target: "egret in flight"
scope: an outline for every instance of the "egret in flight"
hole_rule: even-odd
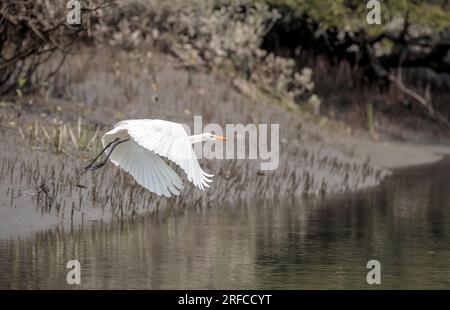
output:
[[[226,140],[225,137],[207,133],[189,136],[181,124],[163,120],[137,119],[122,121],[116,124],[113,129],[104,134],[102,141],[104,149],[100,153],[85,169],[84,171],[95,170],[105,165],[108,159],[114,164],[118,166],[133,176],[137,183],[152,192],[167,197],[180,194],[184,184],[178,175],[164,160],[169,160],[179,166],[186,174],[189,181],[202,190],[207,187],[213,175],[208,174],[201,169],[191,144],[214,140]],[[95,164],[96,161],[104,151],[107,156],[102,162]]]

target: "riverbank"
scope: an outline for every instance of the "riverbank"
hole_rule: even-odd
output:
[[[348,147],[354,151],[356,156],[363,158],[369,158],[374,165],[388,169],[395,169],[421,165],[434,163],[440,161],[445,156],[450,154],[450,146],[419,144],[396,142],[371,141],[348,137],[343,137],[341,141]]]
[[[444,289],[449,287],[448,260],[450,253],[450,193],[448,180],[450,173],[450,157],[438,163],[399,171],[375,188],[322,199],[307,199],[301,203],[290,201],[274,205],[267,201],[252,201],[248,203],[227,204],[199,210],[186,210],[178,208],[168,208],[158,213],[113,223],[95,223],[83,229],[67,227],[33,233],[31,237],[0,240],[0,251],[3,262],[0,266],[0,289],[75,289],[66,282],[67,272],[66,265],[69,260],[78,259],[82,269],[81,289],[311,289],[374,289],[365,281],[367,260],[375,258],[383,265],[381,289]]]
[[[2,165],[0,175],[0,238],[16,235],[26,235],[37,230],[131,217],[165,208],[209,208],[225,202],[249,201],[256,198],[271,201],[294,199],[301,201],[303,197],[336,194],[376,186],[390,173],[387,168],[421,164],[439,160],[439,153],[449,152],[447,148],[370,141],[362,136],[347,137],[344,131],[334,131],[331,126],[318,126],[315,119],[286,109],[270,102],[270,98],[262,98],[239,92],[233,84],[208,73],[180,66],[179,62],[170,56],[150,53],[144,58],[134,58],[126,52],[106,50],[86,49],[69,59],[51,85],[51,93],[60,95],[5,98],[1,100],[1,155]],[[254,160],[202,160],[201,164],[207,172],[215,175],[211,188],[205,193],[186,183],[186,188],[181,196],[168,199],[156,197],[135,184],[134,180],[125,173],[110,165],[100,171],[79,178],[83,165],[99,151],[101,135],[119,120],[137,118],[161,118],[192,125],[194,115],[201,115],[205,123],[257,123],[280,124],[280,153],[279,166],[275,171],[259,172],[259,162]]]

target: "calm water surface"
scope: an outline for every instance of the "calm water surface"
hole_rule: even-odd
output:
[[[192,208],[168,210],[121,223],[105,224],[97,223],[83,229],[52,230],[36,233],[28,238],[12,238],[0,240],[0,289],[58,289],[75,288],[66,284],[66,261],[78,258],[82,268],[82,284],[76,287],[84,289],[173,289],[194,288],[309,289],[373,288],[366,283],[366,263],[372,259],[380,260],[382,271],[382,284],[377,288],[435,288],[450,289],[450,159],[437,164],[402,170],[388,179],[378,188],[354,194],[294,203],[260,203],[233,205],[219,205],[201,210]]]

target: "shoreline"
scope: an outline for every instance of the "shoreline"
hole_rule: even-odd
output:
[[[450,146],[427,144],[418,144],[392,141],[378,142],[350,137],[342,137],[341,142],[353,151],[357,157],[364,158],[369,158],[370,162],[376,166],[391,170],[401,169],[416,166],[436,163],[443,159],[444,156],[450,155]]]
[[[377,186],[394,169],[437,162],[446,154],[450,154],[450,147],[407,143],[371,141],[368,137],[347,135],[344,131],[322,130],[315,120],[293,112],[280,105],[262,104],[271,98],[264,98],[260,104],[251,96],[235,91],[229,83],[217,83],[218,78],[210,74],[194,73],[179,69],[163,55],[155,55],[148,61],[150,66],[156,62],[165,64],[159,70],[160,90],[158,95],[165,104],[150,103],[148,98],[150,81],[149,72],[141,71],[142,65],[128,62],[125,53],[112,53],[108,60],[92,57],[91,49],[69,61],[59,74],[77,78],[78,82],[68,82],[64,87],[76,92],[82,100],[74,101],[60,100],[24,99],[18,104],[3,104],[0,108],[5,111],[4,127],[2,145],[6,171],[0,187],[0,240],[17,236],[29,236],[36,232],[54,228],[76,226],[93,221],[109,222],[118,214],[126,216],[147,214],[160,207],[189,205],[207,207],[219,200],[225,203],[243,201],[257,197],[268,200],[289,197],[301,200],[304,196],[331,195]],[[213,161],[204,164],[212,174],[216,175],[214,185],[206,195],[190,186],[179,199],[159,199],[147,192],[136,189],[134,181],[118,169],[108,169],[84,179],[87,190],[82,191],[73,185],[83,164],[95,151],[78,148],[77,139],[60,128],[73,128],[79,139],[92,140],[118,119],[132,119],[144,116],[187,122],[196,114],[206,114],[208,121],[219,123],[271,123],[288,124],[283,127],[281,141],[283,150],[280,156],[280,167],[269,174],[256,174],[255,163],[248,161],[235,162]],[[44,201],[44,209],[38,209],[33,201]],[[111,68],[109,60],[113,60],[122,65]],[[48,132],[56,134],[52,139],[48,138]],[[62,139],[56,132],[66,132]],[[31,180],[22,182],[22,175]],[[62,217],[54,214],[61,209]],[[23,128],[20,138],[17,128]],[[48,197],[48,189],[54,196]],[[56,142],[57,150],[52,149]]]
[[[350,137],[340,137],[340,143],[354,152],[355,156],[362,158],[369,158],[371,164],[375,165],[393,172],[400,169],[407,169],[412,167],[432,164],[436,164],[447,155],[450,155],[450,147],[438,145],[429,145],[394,142],[379,142]],[[0,210],[0,240],[7,240],[13,238],[30,238],[33,234],[48,230],[59,229],[65,227],[73,227],[88,226],[92,223],[96,223],[100,222],[111,223],[115,217],[110,214],[103,214],[94,208],[75,217],[73,223],[68,222],[67,219],[61,219],[51,214],[40,214],[31,208],[26,208],[20,209],[19,215],[24,216],[19,218],[17,216],[11,208],[2,207]],[[143,216],[152,212],[152,210],[144,210],[140,212],[136,216]],[[328,193],[324,197],[332,197],[337,193]],[[349,192],[357,191],[359,189],[353,189]]]

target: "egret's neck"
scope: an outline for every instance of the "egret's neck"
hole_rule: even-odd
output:
[[[189,138],[191,142],[191,144],[199,143],[205,141],[207,141],[207,135],[203,134],[200,134],[196,135],[191,135]]]

